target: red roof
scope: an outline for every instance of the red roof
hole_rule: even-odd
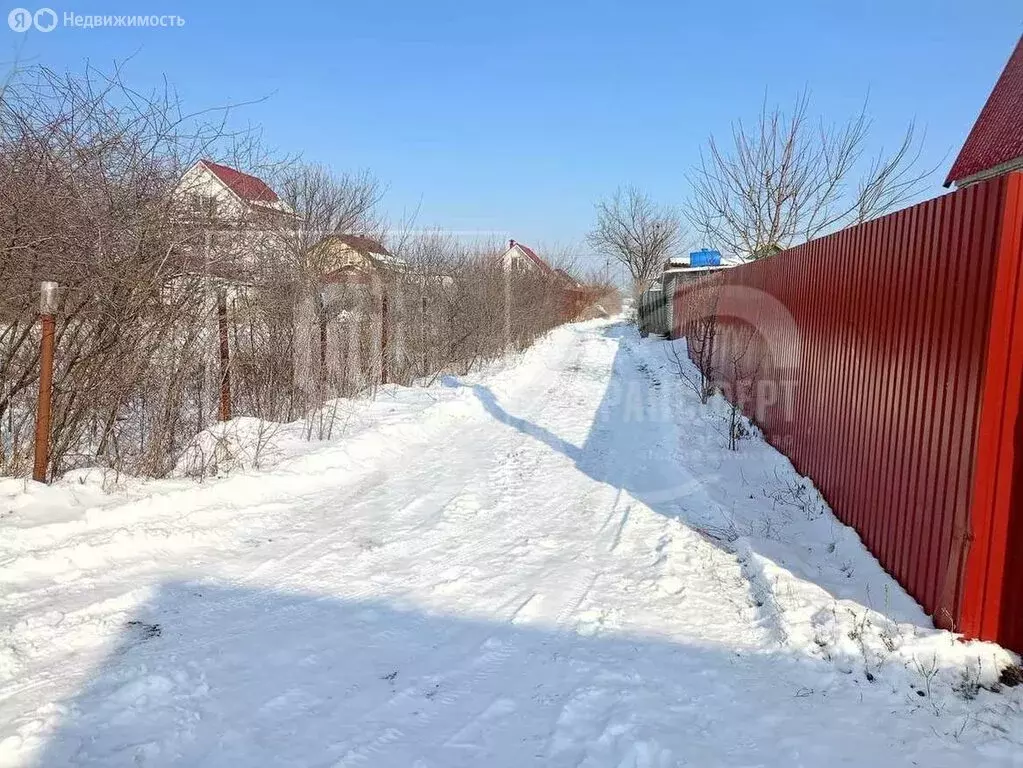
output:
[[[521,243],[512,240],[510,243],[509,249],[516,246],[529,258],[544,272],[548,273],[552,271],[552,268],[530,248]]]
[[[1022,36],[991,93],[949,173],[944,185],[946,186],[1002,164],[1023,157],[1023,38]]]
[[[204,159],[201,162],[238,196],[246,201],[255,202],[277,202],[279,199],[276,193],[262,180],[254,176],[244,173],[233,168]]]

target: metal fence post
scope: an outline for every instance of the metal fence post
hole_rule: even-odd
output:
[[[58,283],[44,280],[41,284],[40,297],[40,317],[42,334],[40,352],[40,366],[34,451],[33,479],[38,482],[46,482],[49,456],[49,443],[51,428],[51,407],[55,330],[55,316],[58,300]]]

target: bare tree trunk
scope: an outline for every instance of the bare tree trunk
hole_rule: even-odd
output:
[[[217,291],[217,305],[219,340],[220,374],[220,388],[219,421],[229,421],[232,417],[232,404],[230,370],[230,354],[226,294],[222,288]]]

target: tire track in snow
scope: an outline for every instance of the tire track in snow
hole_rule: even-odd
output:
[[[482,651],[468,666],[440,676],[437,691],[445,685],[444,692],[433,697],[426,712],[417,712],[411,727],[383,726],[374,734],[368,734],[346,744],[348,751],[334,767],[353,766],[378,757],[399,742],[428,743],[426,732],[442,715],[479,690],[485,681],[493,677],[520,649],[514,644],[491,637],[476,649]],[[516,499],[509,491],[530,488],[524,479],[534,475],[543,464],[543,448],[529,443],[531,436],[514,434],[510,444],[518,446],[507,454],[513,462],[499,462],[488,478],[498,495],[504,495],[501,506],[513,505]],[[591,569],[577,570],[568,580],[569,588],[560,590],[556,604],[552,608],[550,600],[541,600],[546,614],[554,613],[553,629],[564,631],[593,586],[597,574]],[[422,693],[422,686],[412,686],[361,718],[360,723],[366,725],[390,713],[399,713],[403,704]],[[512,609],[502,620],[499,616],[491,616],[511,626],[536,600],[539,594],[526,591],[506,602],[499,613]],[[540,411],[532,416],[538,420],[542,412],[557,405],[556,392],[572,391],[563,380],[576,372],[567,369],[545,388],[544,396],[534,401],[542,403]],[[433,566],[446,568],[478,562],[483,541],[462,550],[460,555]],[[505,543],[504,550],[514,546],[508,530],[494,526],[483,539],[489,544]],[[545,583],[563,583],[552,577],[550,569],[541,564],[532,569],[524,582],[531,583],[541,576]],[[532,518],[537,525],[533,533],[540,536],[557,535],[561,530],[550,531],[550,521]],[[516,472],[515,464],[529,461],[524,472]],[[453,728],[455,733],[464,729],[465,723],[461,721]],[[577,360],[583,351],[574,348],[573,360]],[[450,739],[450,734],[436,741],[441,744]],[[422,571],[413,576],[417,582],[422,580]],[[448,689],[453,680],[458,681],[453,689]]]
[[[419,583],[432,582],[446,570],[480,561],[486,549],[494,549],[502,534],[496,529],[486,536],[473,537],[468,545],[463,542],[455,559],[450,558],[450,534],[446,531],[424,550],[422,538],[414,532],[423,526],[409,526],[410,533],[399,545],[397,553],[390,544],[362,570],[369,572],[378,571],[389,560],[400,559],[418,549],[420,567],[408,572],[382,592],[380,583],[363,582],[359,588],[336,596],[347,601],[365,600],[408,589]],[[338,527],[326,536],[319,536],[258,565],[240,577],[228,582],[241,591],[256,581],[274,584],[276,589],[288,582],[299,582],[338,553],[334,546],[339,539],[352,536],[348,518],[341,516]],[[367,476],[363,474],[354,486],[348,486],[342,499],[332,499],[332,506],[345,507],[343,499],[355,499],[362,506],[373,506],[365,493],[388,480],[385,470],[378,468]],[[483,432],[492,427],[490,421],[479,425],[470,423],[451,435],[449,440],[430,446],[431,455],[424,458],[440,461],[444,456],[453,454],[465,437],[465,427]],[[79,685],[86,680],[87,674],[72,675],[61,673],[13,689],[5,688],[5,698],[51,686],[56,682]],[[266,600],[262,591],[250,591],[217,605],[218,612],[240,610]],[[264,512],[255,510],[239,515],[239,510],[231,508],[219,516],[216,520],[236,522],[235,528],[249,529],[253,518],[266,517]],[[206,643],[191,643],[186,650],[201,650],[243,638],[247,632],[240,631],[233,633],[220,633]],[[323,518],[321,514],[314,519],[302,516],[303,529],[280,538],[282,544],[317,533],[315,521]],[[446,503],[440,505],[442,510],[450,503],[474,493],[478,483],[467,485],[463,480],[453,485]],[[523,456],[531,458],[526,451],[510,463],[496,458],[489,471],[508,471]],[[72,614],[67,614],[54,630],[54,637],[90,620],[69,623]],[[267,630],[280,629],[297,620],[292,616],[268,619]],[[406,508],[422,501],[421,487],[413,485],[408,491]],[[549,401],[559,383],[548,381],[539,402]],[[95,579],[82,577],[80,589],[84,595],[95,590]],[[535,473],[540,466],[534,462],[526,471],[515,471],[521,481]],[[119,529],[108,529],[99,544],[106,547]],[[74,613],[88,612],[98,601],[90,601]],[[319,492],[302,497],[312,501],[322,501],[323,494]],[[52,589],[59,589],[67,599],[66,585],[58,585]],[[417,617],[420,624],[427,619],[417,612],[409,614]],[[152,560],[143,560],[144,570],[148,570]],[[424,556],[432,556],[425,568],[422,564]],[[78,542],[68,544],[69,549],[80,547]],[[304,561],[298,568],[291,567],[298,560]],[[439,514],[436,522],[443,524],[443,514]],[[192,513],[193,518],[205,509]]]

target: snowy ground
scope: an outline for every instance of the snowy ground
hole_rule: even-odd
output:
[[[754,766],[1023,764],[1022,688],[989,689],[1011,657],[995,645],[962,642],[937,630],[781,456],[754,437],[728,452],[722,403],[702,407],[671,370],[664,342],[642,341],[623,323],[596,321],[560,328],[523,356],[480,375],[416,390],[387,389],[375,402],[346,405],[341,439],[303,443],[300,425],[281,427],[262,456],[263,470],[241,469],[225,478],[141,483],[80,474],[49,487],[0,480],[0,765],[377,766]]]

